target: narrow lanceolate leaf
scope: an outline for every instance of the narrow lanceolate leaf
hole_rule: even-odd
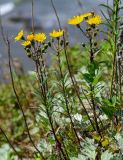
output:
[[[107,17],[103,11],[101,10],[100,10],[102,14],[107,22],[107,23],[111,25],[111,20],[110,22],[109,18],[107,18]]]
[[[113,12],[113,10],[109,5],[103,4],[101,4],[99,5],[108,9],[112,12]]]
[[[92,83],[94,86],[97,85],[97,84],[100,80],[102,75],[97,75]]]

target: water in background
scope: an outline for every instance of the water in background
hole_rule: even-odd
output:
[[[23,28],[28,32],[31,27],[31,0],[0,0],[0,6],[1,10],[3,27],[5,31],[11,38],[15,36],[18,31]],[[79,13],[82,13],[90,11],[94,11],[99,12],[99,9],[100,10],[98,5],[104,1],[102,0],[95,1],[89,0],[83,1],[81,0],[82,4],[82,8],[78,5],[78,1],[76,0],[54,0],[54,3],[58,12],[63,28],[64,27],[68,28],[69,30],[70,39],[71,43],[76,42],[80,39],[80,33],[76,28],[72,26],[68,26],[66,22],[67,22],[68,18]],[[51,6],[50,0],[34,0],[34,6],[35,24],[38,30],[43,31],[47,33],[58,26],[56,18],[53,10]],[[28,59],[24,53],[23,48],[17,43],[12,43],[12,56],[17,57],[19,57],[20,61],[22,61],[23,64],[25,69],[28,70],[32,68],[32,62]],[[6,49],[4,44],[3,41],[0,41],[0,53],[3,57],[7,57]]]

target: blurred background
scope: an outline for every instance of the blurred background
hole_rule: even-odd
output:
[[[33,64],[30,59],[28,59],[24,52],[23,48],[22,48],[18,42],[16,43],[14,42],[14,38],[17,33],[22,29],[27,33],[31,31],[32,23],[31,15],[32,5],[32,1],[30,0],[0,0],[0,10],[4,32],[12,38],[13,38],[12,48],[11,53],[12,51],[12,57],[17,57],[22,64],[23,64],[24,70],[30,70],[33,68]],[[95,1],[89,0],[54,0],[54,3],[61,21],[62,27],[66,28],[68,31],[69,39],[72,45],[74,42],[78,42],[81,38],[80,32],[75,28],[77,27],[67,25],[67,20],[74,15],[81,13],[87,12],[94,11],[97,13],[101,11],[100,10],[99,4],[102,3],[102,0]],[[45,32],[47,33],[58,27],[57,21],[54,12],[53,8],[52,8],[50,0],[34,0],[34,10],[35,28],[37,32]],[[3,43],[1,32],[0,34],[0,59],[2,59],[6,58],[7,54],[4,42]],[[4,62],[2,60],[0,63]]]

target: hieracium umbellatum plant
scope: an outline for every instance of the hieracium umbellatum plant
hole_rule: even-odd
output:
[[[36,140],[31,133],[27,122],[27,137],[33,136],[30,138],[33,148],[30,152],[31,159],[66,160],[79,159],[83,160],[90,159],[97,160],[110,159],[112,160],[117,158],[122,159],[123,157],[123,151],[122,144],[119,142],[123,141],[122,133],[122,129],[123,83],[123,28],[121,15],[122,5],[121,0],[113,0],[113,4],[109,7],[108,3],[102,5],[107,11],[107,16],[102,10],[100,14],[92,11],[74,16],[67,21],[67,25],[76,29],[80,34],[82,41],[79,42],[71,47],[70,43],[67,39],[67,33],[66,29],[61,27],[60,21],[58,15],[56,14],[59,24],[59,28],[54,29],[47,34],[43,32],[37,33],[33,31],[27,34],[24,30],[20,31],[15,38],[15,41],[20,43],[25,51],[25,53],[35,65],[35,69],[32,75],[28,75],[25,81],[29,84],[31,84],[31,91],[32,100],[30,97],[27,103],[37,109],[34,113],[34,128]],[[52,61],[50,65],[47,62],[47,57],[51,56],[50,52],[53,53],[52,57]],[[23,157],[23,153],[17,150],[19,152],[20,158]],[[102,26],[107,26],[106,30],[102,30]],[[25,92],[29,86],[27,84]],[[30,107],[28,112],[32,111]],[[35,126],[38,131],[35,131]],[[8,141],[10,145],[12,143]],[[100,38],[103,33],[104,35]]]

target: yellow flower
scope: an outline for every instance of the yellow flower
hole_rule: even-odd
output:
[[[101,21],[101,16],[97,15],[98,16],[94,16],[86,21],[89,25],[97,25],[101,24],[102,20]]]
[[[21,40],[24,34],[23,30],[21,30],[17,35],[15,38],[16,42],[17,41]]]
[[[68,24],[73,25],[77,25],[81,23],[84,19],[84,17],[80,15],[81,16],[75,16],[68,20]]]
[[[103,147],[107,147],[109,144],[110,143],[108,138],[105,138],[101,143]]]
[[[90,12],[86,13],[79,15],[82,16],[84,18],[94,15]]]
[[[53,30],[50,34],[51,37],[57,38],[62,36],[64,32],[64,30],[57,30],[59,31]]]
[[[28,42],[29,41],[33,41],[34,39],[34,35],[33,34],[29,34],[27,37]]]
[[[24,41],[23,43],[22,41],[22,46],[27,47],[31,45],[31,42],[29,41]]]
[[[46,40],[46,35],[43,33],[39,33],[34,35],[34,40],[40,42],[42,42]]]

